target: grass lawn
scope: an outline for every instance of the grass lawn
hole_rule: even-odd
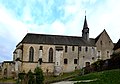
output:
[[[86,82],[79,82],[75,84],[120,84],[120,69],[116,69],[114,70],[110,70],[99,72],[92,73],[82,76],[77,76],[73,79],[71,80],[74,81],[87,80],[92,80],[96,79],[96,81]]]
[[[70,78],[74,76],[78,76],[76,75],[80,74],[80,70],[76,70],[76,71],[68,73],[63,73],[63,75],[55,77],[53,76],[45,76],[45,81],[43,82],[47,83],[51,83],[52,82],[65,80],[68,78]]]
[[[12,79],[13,78],[9,78],[7,79],[0,79],[0,83],[16,83],[16,80]]]

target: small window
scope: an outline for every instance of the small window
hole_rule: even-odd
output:
[[[107,51],[107,57],[109,57],[109,51]]]
[[[88,47],[86,47],[85,49],[86,53],[88,51]]]
[[[100,56],[98,56],[98,59],[100,59]]]
[[[81,51],[81,45],[79,48],[79,51]]]
[[[100,56],[100,51],[98,51],[98,56]]]
[[[92,61],[93,60],[96,58],[92,57]]]
[[[86,62],[86,67],[89,67],[90,66],[90,62]]]
[[[66,59],[64,59],[64,64],[67,64],[68,62],[68,60]]]
[[[65,46],[65,52],[67,52],[67,46]]]
[[[74,59],[74,64],[77,64],[77,59]]]
[[[40,46],[39,50],[43,50],[43,46]]]
[[[72,46],[72,50],[73,52],[75,47],[73,46]]]
[[[101,46],[102,45],[102,41],[100,41]]]
[[[82,57],[85,58],[85,56]]]

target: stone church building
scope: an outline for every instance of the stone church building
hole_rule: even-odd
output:
[[[25,71],[26,73],[30,70],[34,71],[35,68],[40,66],[44,73],[51,73],[55,75],[59,75],[61,73],[65,72],[69,72],[85,67],[87,63],[91,63],[90,64],[98,60],[99,59],[109,59],[111,54],[112,54],[114,45],[112,41],[106,31],[107,30],[103,30],[96,38],[89,38],[89,30],[90,30],[87,23],[86,17],[85,15],[84,25],[83,23],[82,37],[76,36],[70,36],[58,35],[54,35],[40,34],[28,33],[16,47],[15,51],[13,53],[13,60],[15,67],[14,69],[17,73]]]

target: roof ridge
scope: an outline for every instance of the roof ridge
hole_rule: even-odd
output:
[[[33,33],[27,33],[27,35],[31,35],[29,34],[36,35],[40,35],[51,36],[55,36],[68,37],[77,37],[82,38],[82,36],[73,36],[65,35],[61,35],[49,34],[45,34]]]

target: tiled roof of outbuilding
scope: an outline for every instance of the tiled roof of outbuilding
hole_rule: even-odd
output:
[[[118,49],[119,47],[120,49],[120,38],[117,43],[115,45],[113,49],[114,50]]]

